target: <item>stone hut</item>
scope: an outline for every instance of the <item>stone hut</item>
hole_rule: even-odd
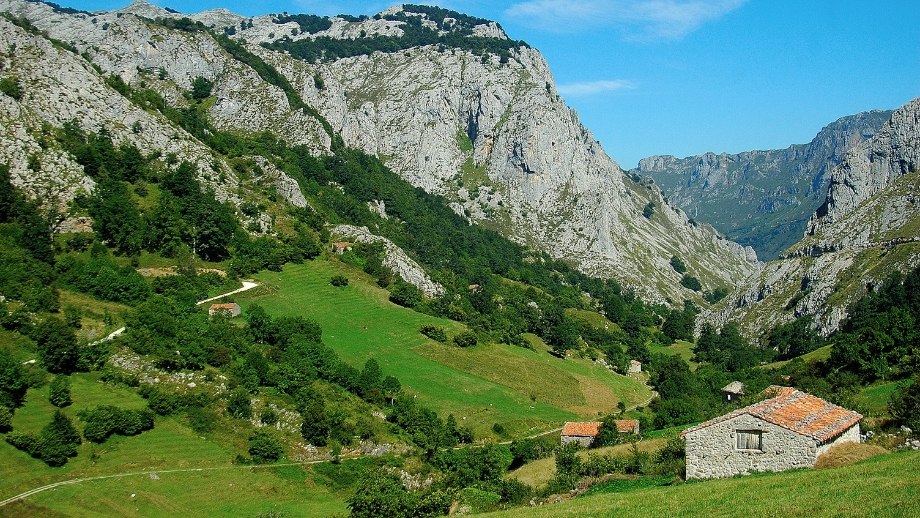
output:
[[[241,307],[236,303],[227,303],[225,304],[215,304],[211,305],[208,311],[209,316],[212,316],[216,314],[223,314],[229,317],[238,317],[241,313]]]
[[[642,372],[642,363],[636,360],[630,360],[629,366],[628,368],[628,372],[631,373],[637,374]]]
[[[739,381],[734,381],[721,389],[723,406],[730,405],[736,403],[745,395],[744,390],[744,384]]]
[[[561,433],[561,443],[563,446],[570,443],[575,442],[586,448],[591,446],[599,433],[603,422],[566,422]]]
[[[638,420],[630,419],[626,419],[622,420],[614,420],[618,433],[624,434],[625,433],[629,433],[638,435],[640,431],[640,424]]]
[[[686,439],[686,479],[720,478],[760,471],[778,472],[796,468],[813,467],[820,456],[835,445],[859,441],[861,414],[832,404],[822,399],[789,387],[772,386],[764,392],[772,396],[758,403],[731,412],[683,431],[680,436]]]

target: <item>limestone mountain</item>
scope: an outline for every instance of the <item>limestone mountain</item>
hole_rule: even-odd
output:
[[[117,142],[123,140],[197,163],[199,177],[214,189],[219,199],[238,203],[248,195],[238,175],[225,158],[154,111],[137,105],[118,93],[114,76],[128,85],[154,89],[169,104],[182,107],[196,77],[213,83],[206,116],[217,129],[251,135],[267,131],[292,145],[306,145],[316,154],[327,154],[340,143],[381,158],[394,171],[419,188],[445,196],[470,222],[493,228],[516,241],[563,259],[594,275],[611,276],[653,300],[700,297],[678,283],[682,277],[668,263],[677,255],[706,289],[731,287],[752,272],[758,264],[753,252],[726,239],[707,225],[694,224],[652,184],[622,172],[557,93],[549,66],[538,51],[508,37],[496,23],[438,8],[406,5],[394,7],[372,17],[292,15],[268,15],[246,18],[221,9],[186,16],[139,1],[119,11],[88,13],[34,1],[0,0],[0,11],[29,20],[34,32],[2,19],[3,68],[0,74],[23,85],[21,97],[2,96],[2,158],[10,162],[16,182],[33,185],[66,184],[70,193],[93,187],[75,162],[42,134],[75,118],[85,128],[106,128]],[[267,165],[288,200],[304,199],[282,172]],[[234,44],[271,67],[265,67],[227,49]],[[271,232],[270,217],[257,223],[264,232]]]
[[[873,136],[891,116],[891,111],[875,110],[841,118],[823,128],[810,143],[793,145],[785,149],[746,152],[735,154],[708,153],[681,159],[671,156],[653,156],[641,160],[633,172],[653,178],[670,199],[695,219],[709,223],[739,243],[752,246],[761,260],[772,260],[803,236],[808,219],[823,201],[830,181],[830,173],[843,159],[847,151]]]
[[[720,324],[729,321],[738,322],[749,335],[754,336],[776,323],[802,316],[813,316],[817,327],[826,333],[837,329],[850,304],[885,280],[891,273],[916,268],[920,260],[920,237],[917,230],[920,223],[920,97],[899,108],[872,138],[852,148],[831,174],[830,185],[823,203],[808,221],[806,236],[748,280],[735,292],[713,309],[707,318]]]

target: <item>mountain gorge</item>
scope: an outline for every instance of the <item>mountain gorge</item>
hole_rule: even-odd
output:
[[[810,143],[794,145],[782,150],[752,151],[735,154],[708,153],[681,159],[671,156],[654,156],[643,159],[633,172],[651,177],[673,201],[693,218],[710,223],[736,242],[753,247],[761,260],[772,260],[802,237],[809,218],[822,202],[830,182],[831,172],[844,158],[847,151],[873,136],[891,116],[891,111],[875,110],[841,118],[823,128]]]
[[[154,113],[134,105],[105,83],[113,73],[127,84],[155,89],[167,103],[183,105],[182,95],[197,76],[213,82],[213,98],[206,115],[218,129],[251,134],[268,130],[293,145],[303,145],[320,155],[330,152],[336,140],[379,158],[413,185],[444,196],[458,214],[527,246],[568,261],[590,274],[614,277],[643,296],[660,301],[699,297],[679,283],[681,276],[669,266],[670,257],[679,256],[707,290],[730,287],[749,275],[758,266],[753,252],[727,240],[706,225],[694,224],[653,185],[624,174],[556,93],[552,76],[539,51],[509,39],[495,23],[477,19],[457,21],[441,11],[392,9],[370,18],[333,18],[315,27],[278,15],[243,18],[221,9],[190,16],[200,26],[181,27],[181,15],[141,2],[112,13],[65,12],[44,3],[4,0],[0,9],[28,19],[51,40],[25,32],[4,20],[4,47],[10,50],[6,71],[14,70],[23,86],[22,99],[4,98],[4,147],[15,181],[31,185],[41,176],[28,167],[30,155],[41,161],[43,175],[68,184],[70,193],[92,185],[62,151],[41,145],[42,123],[56,127],[76,118],[84,128],[107,127],[116,142],[125,138],[147,152],[155,150],[197,163],[198,175],[221,199],[239,204],[248,194],[235,185],[238,172],[196,139]],[[382,50],[338,50],[347,57],[326,54],[312,61],[298,58],[309,41],[321,38],[352,43],[385,41],[390,45]],[[204,28],[226,33],[282,75],[271,78],[228,53]],[[420,34],[440,43],[400,48],[401,43]],[[290,185],[283,172],[267,164],[280,185]],[[459,47],[449,45],[460,29],[469,34]],[[270,221],[264,220],[261,229],[270,232]]]
[[[848,151],[840,165],[833,170],[825,198],[808,222],[805,237],[749,279],[734,293],[713,309],[712,319],[719,323],[736,322],[752,337],[775,324],[804,316],[813,317],[817,328],[825,334],[835,331],[846,316],[849,305],[868,292],[875,290],[894,272],[906,272],[918,265],[918,224],[920,216],[916,201],[920,166],[920,99],[915,99],[894,112],[874,136]]]

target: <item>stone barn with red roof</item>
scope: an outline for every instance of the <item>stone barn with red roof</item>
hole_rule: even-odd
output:
[[[859,442],[861,414],[843,408],[793,388],[773,386],[764,391],[773,397],[687,429],[680,434],[686,441],[686,479],[720,478],[760,471],[778,472],[798,468],[813,467],[820,456],[838,443]]]
[[[563,446],[570,443],[575,442],[586,448],[591,446],[598,435],[603,422],[566,422],[561,433],[561,443]]]

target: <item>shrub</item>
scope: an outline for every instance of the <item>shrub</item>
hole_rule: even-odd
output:
[[[49,386],[49,402],[56,407],[62,408],[71,404],[72,403],[69,377],[64,375],[57,375],[52,381]]]
[[[702,285],[698,279],[685,273],[680,282],[681,285],[685,287],[694,291],[702,291]]]
[[[249,453],[255,463],[268,463],[277,461],[281,456],[283,452],[283,448],[277,438],[270,432],[266,430],[257,430],[249,439]]]
[[[1,92],[17,100],[21,100],[23,93],[18,79],[14,77],[6,77],[0,80],[0,92]]]
[[[148,400],[148,407],[157,414],[163,416],[170,415],[177,407],[177,401],[173,394],[169,394],[155,390],[150,396]]]
[[[447,335],[445,329],[441,327],[429,324],[423,324],[419,330],[422,334],[430,338],[435,341],[443,343],[447,341]]]
[[[417,287],[409,283],[403,281],[399,281],[394,284],[388,300],[394,303],[409,308],[414,308],[422,303],[423,300],[422,293]]]
[[[646,219],[650,219],[653,214],[654,214],[655,210],[655,203],[650,201],[644,208],[643,211],[643,215]]]
[[[0,433],[9,432],[12,428],[12,419],[13,415],[10,409],[4,406],[0,405]]]
[[[231,395],[227,403],[227,411],[233,416],[242,419],[249,419],[252,415],[252,411],[248,392],[243,389],[236,389]]]
[[[343,275],[335,275],[331,278],[330,282],[333,286],[340,287],[347,286],[349,282],[348,278]]]
[[[478,341],[477,335],[471,331],[464,331],[453,337],[453,341],[457,346],[462,348],[471,347],[477,345]]]
[[[680,258],[675,255],[673,255],[670,260],[670,263],[672,267],[676,272],[681,274],[686,273],[687,270],[686,266]]]

